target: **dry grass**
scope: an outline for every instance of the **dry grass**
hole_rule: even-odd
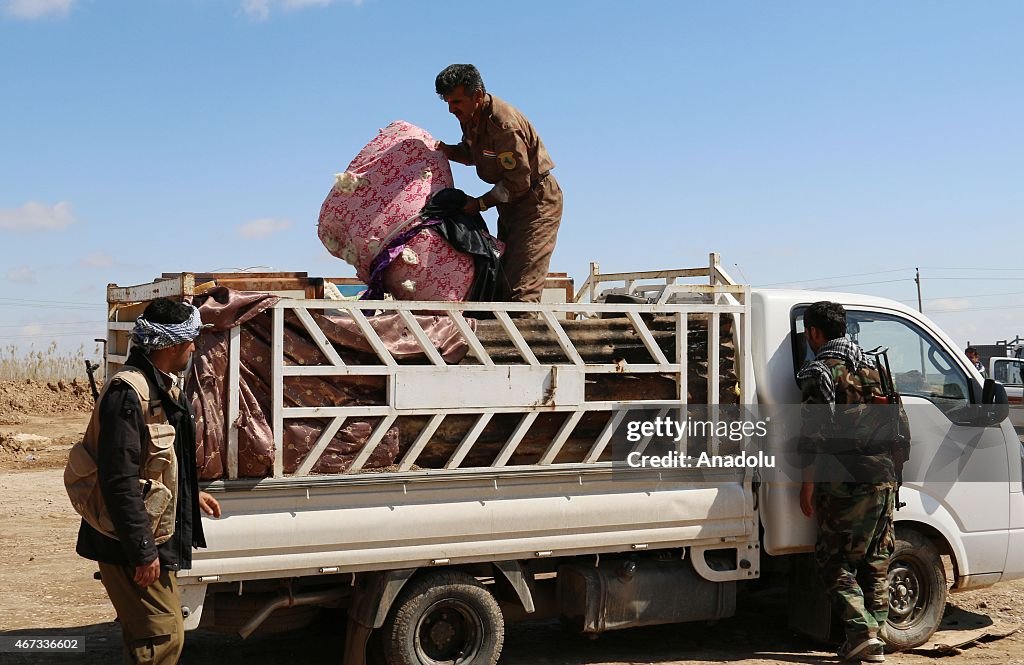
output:
[[[38,350],[33,343],[26,352],[12,345],[0,350],[0,381],[16,381],[31,380],[45,382],[64,380],[69,381],[73,379],[87,380],[85,364],[87,358],[84,344],[74,353],[59,353],[57,342],[52,342],[45,350]],[[101,350],[97,347],[89,360],[97,362],[101,355]]]

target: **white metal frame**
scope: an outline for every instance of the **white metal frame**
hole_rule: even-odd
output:
[[[556,304],[366,301],[356,302],[282,299],[273,308],[271,349],[273,411],[269,418],[274,435],[274,478],[284,478],[283,437],[285,420],[297,418],[330,419],[316,443],[292,476],[306,476],[348,418],[382,418],[344,476],[358,474],[395,421],[402,416],[430,416],[428,423],[397,463],[396,473],[437,475],[482,470],[461,466],[491,418],[500,413],[521,413],[522,417],[487,470],[504,468],[539,414],[554,412],[569,414],[533,469],[574,467],[553,462],[585,413],[665,403],[661,401],[587,401],[582,393],[585,377],[604,373],[667,374],[676,377],[679,405],[684,404],[687,393],[686,343],[690,314],[708,314],[708,396],[712,406],[719,400],[719,344],[719,315],[731,314],[737,323],[736,366],[741,389],[740,403],[749,403],[750,341],[743,332],[749,319],[749,287],[732,283],[714,264],[708,269],[601,275],[594,270],[580,291],[592,290],[596,284],[625,283],[631,290],[638,282],[662,281],[656,302],[645,304],[614,304],[587,302]],[[654,361],[646,364],[585,363],[562,326],[564,318],[599,316],[608,312],[626,316]],[[386,403],[379,406],[284,407],[284,379],[296,376],[356,376],[387,376]],[[314,321],[310,310],[342,311],[352,317],[376,355],[380,365],[346,365]],[[399,366],[363,312],[397,313],[430,364]],[[448,316],[480,364],[447,365],[416,320],[416,312]],[[403,384],[427,388],[433,399],[445,399],[433,393],[474,383],[493,385],[499,380],[508,404],[480,396],[480,405],[465,400],[456,405],[411,406],[397,401]],[[476,414],[477,419],[440,469],[413,469],[417,459],[447,415]],[[519,364],[496,364],[466,319],[465,312],[491,312],[523,359]],[[292,311],[329,362],[321,365],[288,365],[284,355],[284,320],[286,312]],[[510,314],[529,313],[543,321],[555,338],[568,361],[541,363]],[[229,339],[231,364],[228,391],[228,480],[237,478],[238,357],[239,337],[235,330]],[[673,314],[677,320],[675,358],[667,358],[644,319],[645,314]],[[585,466],[610,467],[610,462],[598,462],[622,416],[613,415],[582,460]],[[704,302],[668,302],[667,293],[698,295]],[[710,284],[680,284],[679,277],[710,277]],[[544,398],[531,402],[540,384],[545,386]]]
[[[710,254],[707,267],[674,270],[601,274],[596,262],[572,303],[472,303],[282,299],[273,307],[271,333],[272,413],[267,414],[274,434],[273,479],[284,479],[283,438],[285,420],[300,418],[326,419],[326,425],[309,453],[290,477],[307,476],[348,418],[381,418],[366,444],[341,479],[358,474],[400,416],[430,416],[425,427],[398,461],[394,474],[432,476],[506,469],[518,446],[541,413],[567,413],[567,418],[535,465],[515,469],[568,470],[573,468],[608,469],[610,462],[598,462],[622,416],[615,412],[579,463],[555,464],[556,458],[586,412],[650,406],[664,401],[587,401],[584,386],[587,376],[616,373],[672,375],[676,380],[678,405],[685,405],[687,392],[689,314],[708,315],[708,402],[712,409],[719,401],[719,348],[720,314],[734,317],[735,358],[741,405],[751,403],[752,368],[749,337],[750,287],[736,284],[720,266],[718,254]],[[626,318],[653,360],[649,364],[585,363],[563,326],[564,320],[597,317],[606,313]],[[284,407],[284,380],[300,376],[386,376],[386,402],[379,406]],[[311,312],[328,309],[350,315],[380,364],[348,366],[317,324]],[[239,479],[238,447],[240,327],[229,333],[226,481]],[[428,361],[426,365],[399,365],[366,316],[366,312],[397,313]],[[112,310],[107,333],[130,330],[132,323],[117,321],[116,303],[138,302],[159,295],[190,295],[194,287],[189,273],[180,278],[131,287],[107,289]],[[447,416],[473,414],[478,417],[440,469],[412,468]],[[477,362],[448,365],[418,323],[415,313],[449,317]],[[488,467],[467,468],[462,465],[491,418],[502,413],[520,413],[521,418]],[[522,360],[512,364],[497,364],[489,355],[465,313],[489,312],[498,322]],[[284,358],[285,313],[291,311],[328,362],[320,365],[289,365]],[[543,321],[566,358],[560,362],[542,363],[512,317],[527,314]],[[650,314],[675,315],[675,357],[668,357],[658,344],[644,317]],[[616,304],[600,302],[603,289],[643,296],[650,301],[644,304]],[[444,395],[478,384],[485,388],[455,403]],[[500,386],[500,396],[487,396],[486,386]],[[107,365],[124,363],[124,357],[109,355]],[[711,454],[717,453],[717,442],[712,442]]]

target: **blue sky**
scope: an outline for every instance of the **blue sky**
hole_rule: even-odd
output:
[[[163,272],[267,267],[333,277],[355,272],[322,248],[314,226],[333,177],[379,129],[395,119],[409,120],[449,143],[459,139],[458,124],[432,92],[435,73],[454,61],[478,65],[489,90],[513,103],[532,120],[553,156],[565,195],[565,214],[552,267],[582,278],[591,259],[607,271],[700,266],[717,250],[730,272],[754,285],[832,286],[916,302],[913,267],[921,266],[925,310],[960,343],[987,343],[1024,333],[1024,4],[1016,2],[519,2],[515,3],[311,0],[0,0],[0,335],[0,346],[59,343],[67,349],[102,335],[104,285],[147,282]],[[475,195],[485,190],[471,169],[454,165],[458,185]]]

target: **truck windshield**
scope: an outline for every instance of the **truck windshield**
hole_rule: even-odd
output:
[[[920,397],[929,400],[946,413],[969,404],[971,396],[971,385],[966,374],[955,362],[951,356],[931,335],[909,320],[893,315],[848,309],[848,336],[866,350],[880,346],[887,347],[890,365],[897,388],[901,394]],[[794,308],[794,332],[803,340],[803,312],[806,307]],[[796,349],[796,368],[814,357],[809,348],[804,343],[802,349]]]

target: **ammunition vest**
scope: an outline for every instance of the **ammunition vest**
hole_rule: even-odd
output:
[[[86,522],[99,532],[114,539],[118,537],[101,493],[96,462],[101,439],[99,405],[111,386],[121,382],[131,387],[137,395],[146,427],[142,433],[139,478],[144,506],[151,523],[155,544],[159,545],[170,539],[174,533],[177,496],[177,461],[174,448],[176,432],[169,422],[158,393],[140,370],[129,367],[118,373],[107,382],[94,410],[83,440],[72,447],[64,473],[65,488],[73,506]]]

